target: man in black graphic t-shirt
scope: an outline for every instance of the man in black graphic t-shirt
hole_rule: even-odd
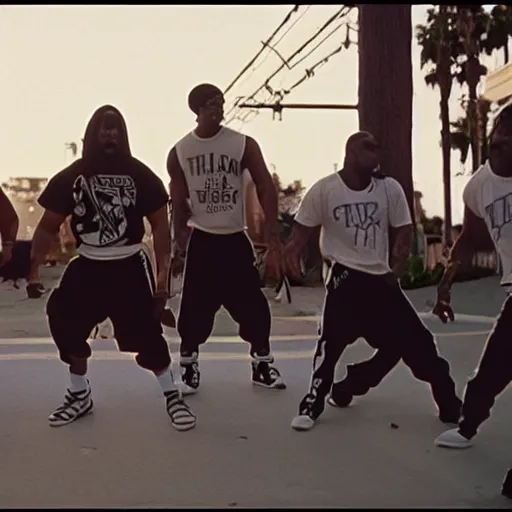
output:
[[[168,269],[170,254],[170,239],[167,212],[168,195],[162,182],[147,166],[131,156],[125,122],[119,110],[106,105],[96,111],[87,127],[84,139],[83,156],[51,179],[38,201],[45,210],[34,234],[32,252],[32,267],[27,290],[30,297],[40,296],[38,270],[53,238],[66,218],[71,215],[71,228],[75,238],[78,256],[69,263],[57,288],[51,293],[46,307],[51,334],[58,348],[61,360],[70,366],[70,384],[63,404],[49,416],[50,426],[65,425],[90,412],[93,405],[87,373],[87,360],[92,352],[87,340],[93,328],[107,318],[111,319],[120,351],[135,352],[138,365],[154,373],[166,398],[166,407],[172,423],[177,430],[187,430],[195,426],[195,416],[182,399],[171,374],[169,349],[162,335],[161,317],[168,295]],[[157,272],[156,281],[148,255],[142,250],[145,216],[151,224],[154,243]]]

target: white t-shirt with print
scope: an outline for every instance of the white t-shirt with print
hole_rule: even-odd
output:
[[[501,177],[493,173],[490,164],[486,161],[476,172],[467,183],[463,193],[464,204],[476,215],[484,220],[500,258],[503,270],[502,285],[512,284],[512,178]]]
[[[295,218],[296,222],[308,227],[321,226],[320,243],[320,250],[324,258],[370,274],[384,274],[390,271],[389,262],[389,242],[388,238],[389,226],[398,227],[412,224],[412,220],[404,191],[400,184],[393,178],[373,179],[369,187],[360,191],[351,190],[344,182],[337,172],[320,180],[311,187],[304,197]]]

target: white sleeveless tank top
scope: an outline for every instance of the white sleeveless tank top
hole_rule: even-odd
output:
[[[192,131],[179,141],[175,146],[178,159],[185,176],[189,192],[189,203],[192,214],[187,225],[215,234],[228,234],[244,231],[245,227],[244,188],[243,170],[241,166],[241,161],[244,154],[246,138],[243,134],[223,126],[220,131],[213,137],[206,139],[200,138]]]

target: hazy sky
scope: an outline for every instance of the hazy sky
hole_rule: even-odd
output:
[[[79,140],[93,111],[102,104],[112,103],[121,110],[127,121],[132,151],[166,181],[165,160],[171,146],[194,126],[194,116],[188,109],[186,99],[191,88],[201,82],[211,82],[224,89],[261,46],[292,6],[2,6],[0,10],[0,180],[13,176],[50,177],[64,167],[72,156],[65,152],[65,142]],[[235,122],[229,125],[254,137],[260,142],[268,163],[273,165],[285,183],[301,178],[306,186],[333,171],[334,163],[340,161],[345,140],[358,127],[356,111],[284,111],[282,121],[272,121],[272,112],[265,110],[245,124]],[[441,155],[439,144],[439,92],[426,87],[419,66],[419,50],[414,43],[413,54],[415,95],[414,102],[413,163],[416,189],[423,192],[425,206],[429,214],[442,214]],[[357,103],[357,46],[336,55],[311,78],[287,96],[287,102]],[[302,6],[291,22],[304,14],[276,47],[285,58],[311,36],[340,6],[322,6]],[[281,72],[270,84],[274,89],[287,88],[304,75],[305,70],[336,48],[345,39],[345,30],[341,29],[294,69]],[[253,93],[280,64],[279,57],[269,52],[265,61],[234,88],[228,99]],[[453,179],[454,223],[461,220],[461,191],[467,177]],[[426,6],[413,6],[413,24],[424,22]],[[461,171],[456,154],[452,158],[454,172]],[[455,88],[452,94],[454,107],[461,90]]]

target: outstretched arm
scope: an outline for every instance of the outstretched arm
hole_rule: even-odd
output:
[[[399,182],[392,178],[385,178],[384,184],[388,198],[388,212],[390,235],[393,242],[390,248],[390,264],[393,280],[400,279],[405,270],[410,253],[414,232],[414,228],[409,207],[405,193]]]
[[[255,185],[259,201],[262,207],[264,214],[264,222],[263,233],[264,241],[269,245],[278,241],[277,227],[278,207],[278,200],[276,188],[265,162],[259,145],[252,137],[246,137],[246,145],[244,154],[242,160],[242,168],[247,168]]]
[[[324,210],[322,202],[324,195],[322,181],[314,184],[308,191],[302,200],[296,215],[291,238],[284,250],[285,267],[287,275],[297,281],[301,281],[303,277],[300,262],[300,256],[306,246],[309,239],[318,226],[322,225],[324,218]]]
[[[464,267],[471,262],[479,236],[486,228],[484,220],[478,216],[466,205],[464,212],[462,231],[452,247],[445,268],[443,276],[438,286],[438,300],[450,302],[450,291],[453,280],[457,273],[458,269],[462,266]]]
[[[35,229],[32,241],[31,254],[31,267],[28,282],[33,283],[39,282],[39,268],[45,262],[46,256],[50,250],[56,235],[58,235],[61,224],[65,221],[66,215],[60,214],[49,210],[45,210]]]
[[[167,163],[167,170],[171,180],[170,185],[170,190],[172,209],[172,219],[175,241],[177,245],[178,252],[182,254],[186,252],[189,237],[191,231],[187,224],[191,214],[190,208],[188,204],[189,192],[185,177],[177,156],[176,149],[172,148],[168,156]]]
[[[157,276],[156,280],[157,288],[156,293],[168,294],[168,277],[170,261],[171,247],[170,233],[167,204],[147,216],[148,221],[151,225],[156,264]]]
[[[391,227],[393,246],[391,250],[390,264],[393,275],[398,279],[402,276],[406,268],[413,239],[413,224],[408,224],[397,228]]]

